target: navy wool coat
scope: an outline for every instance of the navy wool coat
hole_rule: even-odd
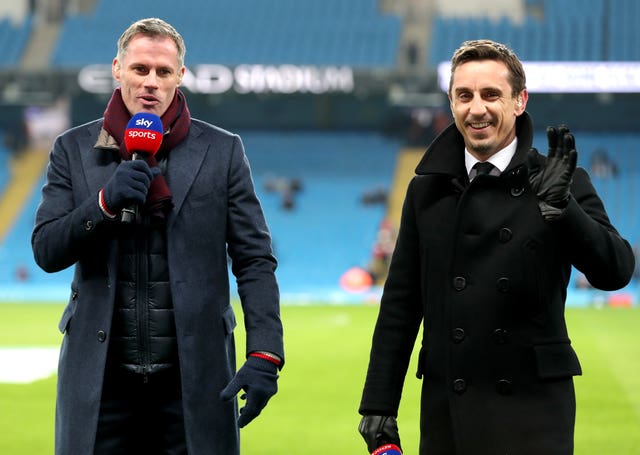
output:
[[[237,402],[221,402],[218,395],[235,373],[236,364],[233,332],[236,322],[230,299],[227,256],[228,250],[242,303],[247,337],[247,352],[258,350],[269,351],[284,357],[281,320],[279,314],[279,293],[275,275],[276,261],[273,255],[270,235],[254,189],[249,166],[240,137],[193,118],[188,135],[168,156],[165,176],[173,197],[174,207],[167,220],[168,263],[178,343],[187,444],[190,455],[230,455],[239,453],[239,432],[236,424]],[[58,327],[64,333],[59,360],[56,414],[56,455],[88,455],[93,451],[114,302],[117,243],[98,206],[98,194],[118,165],[118,151],[95,146],[101,133],[101,119],[69,130],[57,138],[52,149],[32,238],[35,260],[46,272],[56,272],[75,265],[70,297]]]
[[[396,415],[415,337],[423,320],[423,335],[417,375],[423,379],[421,414],[421,455],[568,455],[573,453],[575,406],[573,376],[582,374],[579,362],[570,342],[564,316],[566,292],[572,265],[585,274],[592,285],[608,291],[625,286],[630,279],[634,266],[633,251],[610,223],[603,205],[583,168],[575,170],[569,205],[561,217],[547,223],[542,216],[528,182],[525,158],[533,139],[531,119],[525,112],[517,121],[518,148],[510,164],[500,176],[480,176],[469,183],[464,163],[464,141],[453,124],[431,144],[417,168],[406,195],[398,238],[385,287],[373,340],[369,368],[359,412],[367,414]]]

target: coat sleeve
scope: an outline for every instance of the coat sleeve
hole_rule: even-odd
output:
[[[229,193],[227,229],[228,252],[232,262],[232,272],[236,278],[238,289],[243,311],[247,338],[247,353],[258,350],[271,352],[280,356],[284,361],[283,332],[279,309],[279,289],[275,274],[277,263],[272,250],[271,236],[259,201],[256,195],[250,168],[241,139],[236,136],[233,142],[229,173]]]
[[[571,189],[572,197],[563,216],[552,222],[559,231],[564,243],[568,247],[571,263],[583,273],[593,287],[604,290],[617,290],[628,284],[632,276],[635,265],[634,253],[628,241],[621,236],[610,221],[604,206],[595,189],[586,171],[577,167]]]
[[[104,220],[98,204],[97,193],[89,195],[86,189],[79,188],[83,178],[83,172],[77,152],[79,146],[73,139],[74,135],[69,133],[57,138],[50,153],[46,174],[46,180],[42,189],[41,200],[36,212],[35,223],[31,239],[35,262],[46,272],[57,272],[75,264],[88,250],[96,251],[87,247],[98,238],[99,227]]]
[[[363,414],[392,415],[396,416],[412,351],[422,318],[420,248],[413,197],[414,179],[409,186],[403,206],[398,237],[385,284],[379,312],[373,336],[369,365],[359,412]]]

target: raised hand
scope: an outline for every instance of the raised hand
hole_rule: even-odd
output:
[[[565,124],[558,127],[547,127],[547,134],[549,150],[546,160],[542,160],[536,149],[532,148],[527,154],[527,163],[530,185],[538,199],[538,204],[543,216],[547,221],[556,218],[562,214],[568,203],[570,196],[570,187],[577,162],[577,154],[574,137]]]

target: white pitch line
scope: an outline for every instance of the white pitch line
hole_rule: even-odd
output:
[[[0,347],[0,383],[29,383],[52,376],[57,373],[57,367],[59,351],[59,347]]]

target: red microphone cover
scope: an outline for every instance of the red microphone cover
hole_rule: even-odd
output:
[[[133,115],[126,127],[124,137],[124,141],[128,151],[132,153],[143,153],[153,155],[158,151],[162,143],[163,137],[163,126],[160,117],[154,114],[144,112]]]
[[[371,455],[402,455],[402,453],[400,449],[397,445],[393,444],[386,444],[382,446],[373,451]]]

